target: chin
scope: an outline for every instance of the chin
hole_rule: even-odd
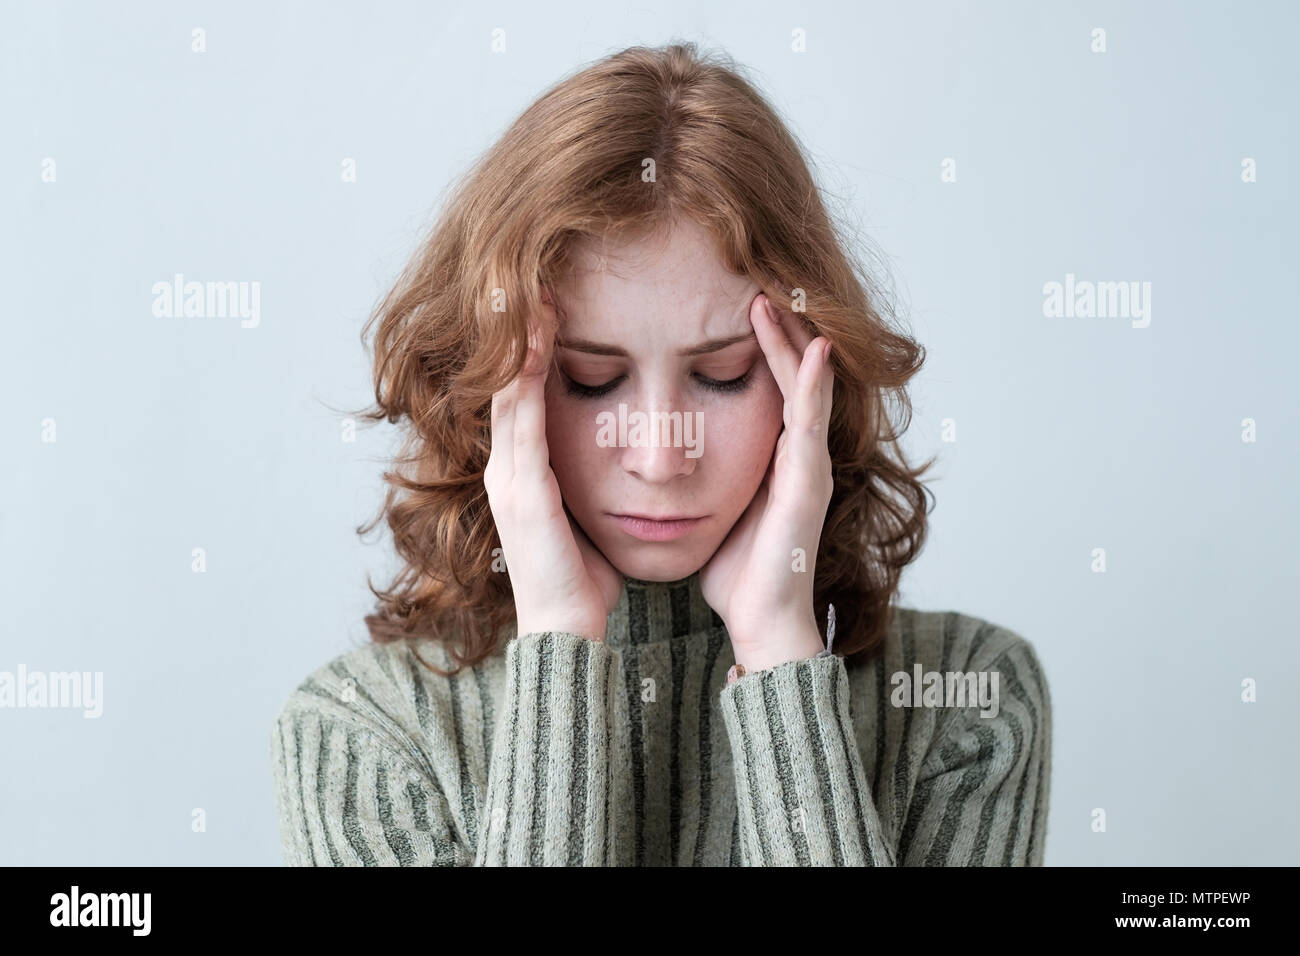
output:
[[[615,553],[604,552],[607,559],[619,572],[628,577],[651,582],[670,582],[687,578],[703,567],[708,558],[699,558],[694,552],[674,551],[670,545],[648,544],[642,547],[620,548]]]

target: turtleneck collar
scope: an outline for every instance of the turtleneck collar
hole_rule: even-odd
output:
[[[699,570],[686,578],[668,582],[651,582],[623,575],[623,589],[618,603],[607,619],[606,644],[612,647],[623,647],[679,640],[723,626],[723,621],[704,600]]]

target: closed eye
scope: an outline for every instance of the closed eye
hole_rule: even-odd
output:
[[[610,393],[625,376],[620,376],[600,386],[589,386],[576,382],[565,374],[564,378],[567,393],[572,396],[584,398],[598,398]]]
[[[731,380],[718,380],[695,374],[694,378],[706,389],[723,394],[732,394],[744,391],[752,379],[753,367],[744,374]],[[583,398],[600,398],[612,392],[623,380],[626,376],[619,376],[608,382],[598,386],[588,386],[574,381],[567,375],[563,375],[568,395]]]
[[[737,393],[743,391],[748,387],[752,375],[753,367],[751,369],[739,377],[729,380],[720,381],[697,375],[696,377],[704,387],[722,393]]]

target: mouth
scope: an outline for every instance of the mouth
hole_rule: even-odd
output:
[[[610,514],[615,519],[626,533],[641,540],[650,541],[667,541],[683,537],[704,521],[707,516],[685,516],[681,515],[659,516],[651,516],[636,514]]]

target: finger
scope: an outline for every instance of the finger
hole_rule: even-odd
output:
[[[769,299],[768,301],[772,309],[776,314],[780,328],[784,331],[796,355],[802,355],[809,343],[813,340],[815,333],[806,329],[801,318],[802,313],[798,313],[780,308]]]
[[[809,347],[820,337],[823,345],[826,340],[824,336],[816,336],[814,332],[807,329],[797,313],[787,310],[779,309],[773,304],[780,320],[780,326],[787,336],[798,356],[799,367],[802,368],[803,358],[807,356]],[[829,423],[832,405],[834,373],[829,361],[819,362],[820,371],[819,392],[820,411],[824,422]],[[791,408],[788,395],[784,418],[789,428]]]
[[[545,384],[554,335],[553,312],[546,314],[547,306],[543,306],[543,314],[529,325],[528,354],[520,376],[513,432],[514,467],[517,474],[540,481],[549,467],[545,431]]]
[[[517,438],[518,414],[521,401],[526,395],[525,383],[533,376],[538,374],[541,363],[538,357],[529,352],[525,354],[524,364],[519,374],[493,395],[491,406],[491,443],[489,462],[495,462],[494,471],[499,471],[506,481],[514,477]],[[537,342],[544,323],[535,323],[530,327],[529,346]],[[549,304],[549,297],[544,296],[544,300]],[[534,427],[526,423],[525,428]]]
[[[794,392],[799,364],[799,354],[795,351],[780,322],[780,312],[776,313],[778,319],[774,320],[767,310],[770,302],[765,294],[761,293],[751,302],[750,317],[760,345],[779,388],[788,400]]]
[[[820,379],[820,385],[822,409],[822,414],[826,429],[828,434],[833,408],[833,394],[835,377],[834,368],[831,361],[834,357],[834,349],[832,345],[830,353],[823,361]]]
[[[493,395],[491,409],[491,443],[489,457],[489,462],[495,462],[495,469],[507,479],[513,476],[514,464],[514,438],[515,406],[517,401],[518,383],[517,379],[512,381]]]
[[[827,388],[832,379],[823,354],[827,339],[819,335],[810,342],[804,353],[798,374],[790,427],[793,439],[800,450],[800,459],[807,465],[819,460],[827,453],[827,431],[829,407],[826,398]]]

